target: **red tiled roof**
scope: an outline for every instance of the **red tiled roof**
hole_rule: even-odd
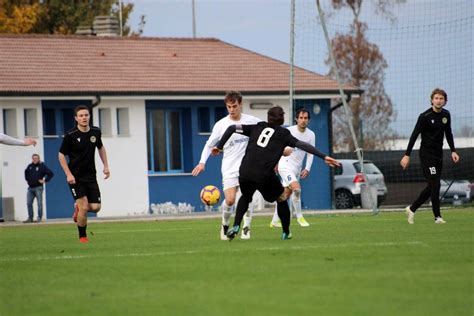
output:
[[[247,92],[288,93],[289,85],[289,66],[285,63],[215,39],[147,38],[115,38],[68,36],[31,35],[1,35],[0,40],[0,95],[87,94],[91,93],[114,94],[186,94],[219,93],[231,89]],[[322,93],[337,92],[336,82],[324,76],[301,69],[295,69],[295,87],[298,92]],[[352,87],[345,86],[349,90],[357,91]]]

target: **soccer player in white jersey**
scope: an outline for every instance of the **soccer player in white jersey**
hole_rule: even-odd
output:
[[[303,227],[308,227],[309,223],[303,218],[301,207],[301,187],[298,179],[305,179],[309,174],[313,160],[313,155],[308,153],[296,147],[290,155],[281,157],[278,164],[278,171],[283,186],[288,187],[292,190],[292,194],[290,198],[290,208],[296,215],[298,224]],[[292,135],[299,140],[303,141],[315,146],[315,136],[314,132],[307,128],[310,119],[310,115],[309,111],[303,108],[297,110],[295,117],[296,125],[288,127]],[[270,227],[281,227],[281,223],[276,208]],[[307,153],[305,168],[302,169],[304,159]]]
[[[247,136],[235,133],[231,137],[226,143],[224,147],[224,152],[221,169],[224,195],[225,199],[221,205],[222,215],[221,240],[229,240],[226,236],[234,206],[239,185],[239,168],[247,146],[248,140]],[[230,91],[226,93],[224,102],[228,112],[228,115],[215,123],[212,132],[203,149],[201,156],[200,161],[192,171],[192,175],[196,176],[205,170],[205,164],[211,153],[212,148],[218,143],[222,136],[229,126],[237,124],[244,124],[248,125],[255,124],[262,120],[252,116],[242,113],[242,96],[240,92],[236,91]],[[251,206],[244,217],[244,222],[241,239],[250,239],[250,228],[253,206]]]

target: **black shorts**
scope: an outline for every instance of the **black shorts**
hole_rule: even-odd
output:
[[[239,183],[242,194],[247,196],[251,198],[256,190],[260,192],[265,200],[269,202],[273,202],[277,200],[281,195],[285,191],[277,175],[275,174],[266,178],[261,182],[245,179],[239,177]]]
[[[88,202],[91,203],[101,203],[101,196],[99,188],[97,181],[90,181],[86,182],[76,181],[76,184],[69,184],[69,187],[74,200],[87,196]]]
[[[436,180],[441,178],[442,169],[442,165],[443,163],[442,159],[436,157],[420,155],[420,160],[424,177],[428,180],[431,179],[436,179]]]

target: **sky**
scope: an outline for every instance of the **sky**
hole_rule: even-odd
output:
[[[445,6],[445,0],[407,0],[404,4],[391,8],[398,21],[394,24],[374,13],[372,0],[365,0],[361,19],[368,23],[368,38],[379,46],[388,64],[385,75],[385,89],[392,101],[397,114],[395,122],[390,126],[401,135],[409,134],[415,123],[417,115],[429,107],[429,96],[434,87],[442,87],[448,91],[448,106],[457,125],[452,128],[459,131],[463,126],[474,126],[474,112],[469,95],[474,89],[472,78],[473,71],[472,48],[474,7],[471,0],[451,0],[449,7]],[[232,44],[289,63],[291,0],[195,0],[196,37],[213,37]],[[192,37],[192,0],[122,0],[135,4],[129,23],[133,30],[137,30],[141,14],[145,16],[146,23],[142,37]],[[324,62],[327,55],[327,50],[316,9],[314,0],[297,0],[295,62],[301,66],[321,74],[326,74],[328,69]],[[331,11],[328,0],[321,0],[322,9],[329,15],[327,22],[330,35],[348,30],[351,18],[349,10]]]

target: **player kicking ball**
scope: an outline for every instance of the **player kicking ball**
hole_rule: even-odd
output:
[[[212,155],[217,155],[222,151],[227,140],[235,133],[245,135],[249,137],[248,145],[239,170],[239,182],[242,194],[238,202],[234,224],[227,234],[228,239],[232,240],[240,230],[242,219],[254,194],[258,190],[267,202],[277,202],[278,214],[282,224],[282,239],[287,240],[292,238],[290,230],[290,210],[286,201],[291,193],[290,188],[284,188],[275,172],[274,168],[283,154],[285,147],[297,147],[322,159],[331,167],[341,166],[338,161],[322,153],[313,146],[294,137],[287,128],[280,127],[284,122],[284,110],[279,106],[275,106],[267,111],[267,122],[260,122],[254,125],[244,125],[240,124],[229,126],[219,142],[212,150]]]
[[[239,180],[238,182],[240,164],[245,152],[248,141],[248,136],[236,134],[231,136],[229,141],[222,145],[225,151],[223,156],[221,170],[224,195],[224,200],[221,205],[222,217],[222,223],[220,233],[221,240],[228,240],[226,234],[228,230],[231,216],[233,212],[237,194],[239,187]],[[203,148],[199,164],[195,166],[192,172],[192,176],[197,176],[205,170],[205,164],[211,153],[212,149],[222,136],[228,127],[237,124],[254,124],[262,120],[252,116],[242,113],[242,96],[240,92],[236,91],[230,91],[226,93],[224,100],[228,115],[217,122],[213,127],[212,132]],[[246,214],[244,221],[244,226],[241,237],[243,239],[250,239],[250,228],[253,209],[253,204]]]

